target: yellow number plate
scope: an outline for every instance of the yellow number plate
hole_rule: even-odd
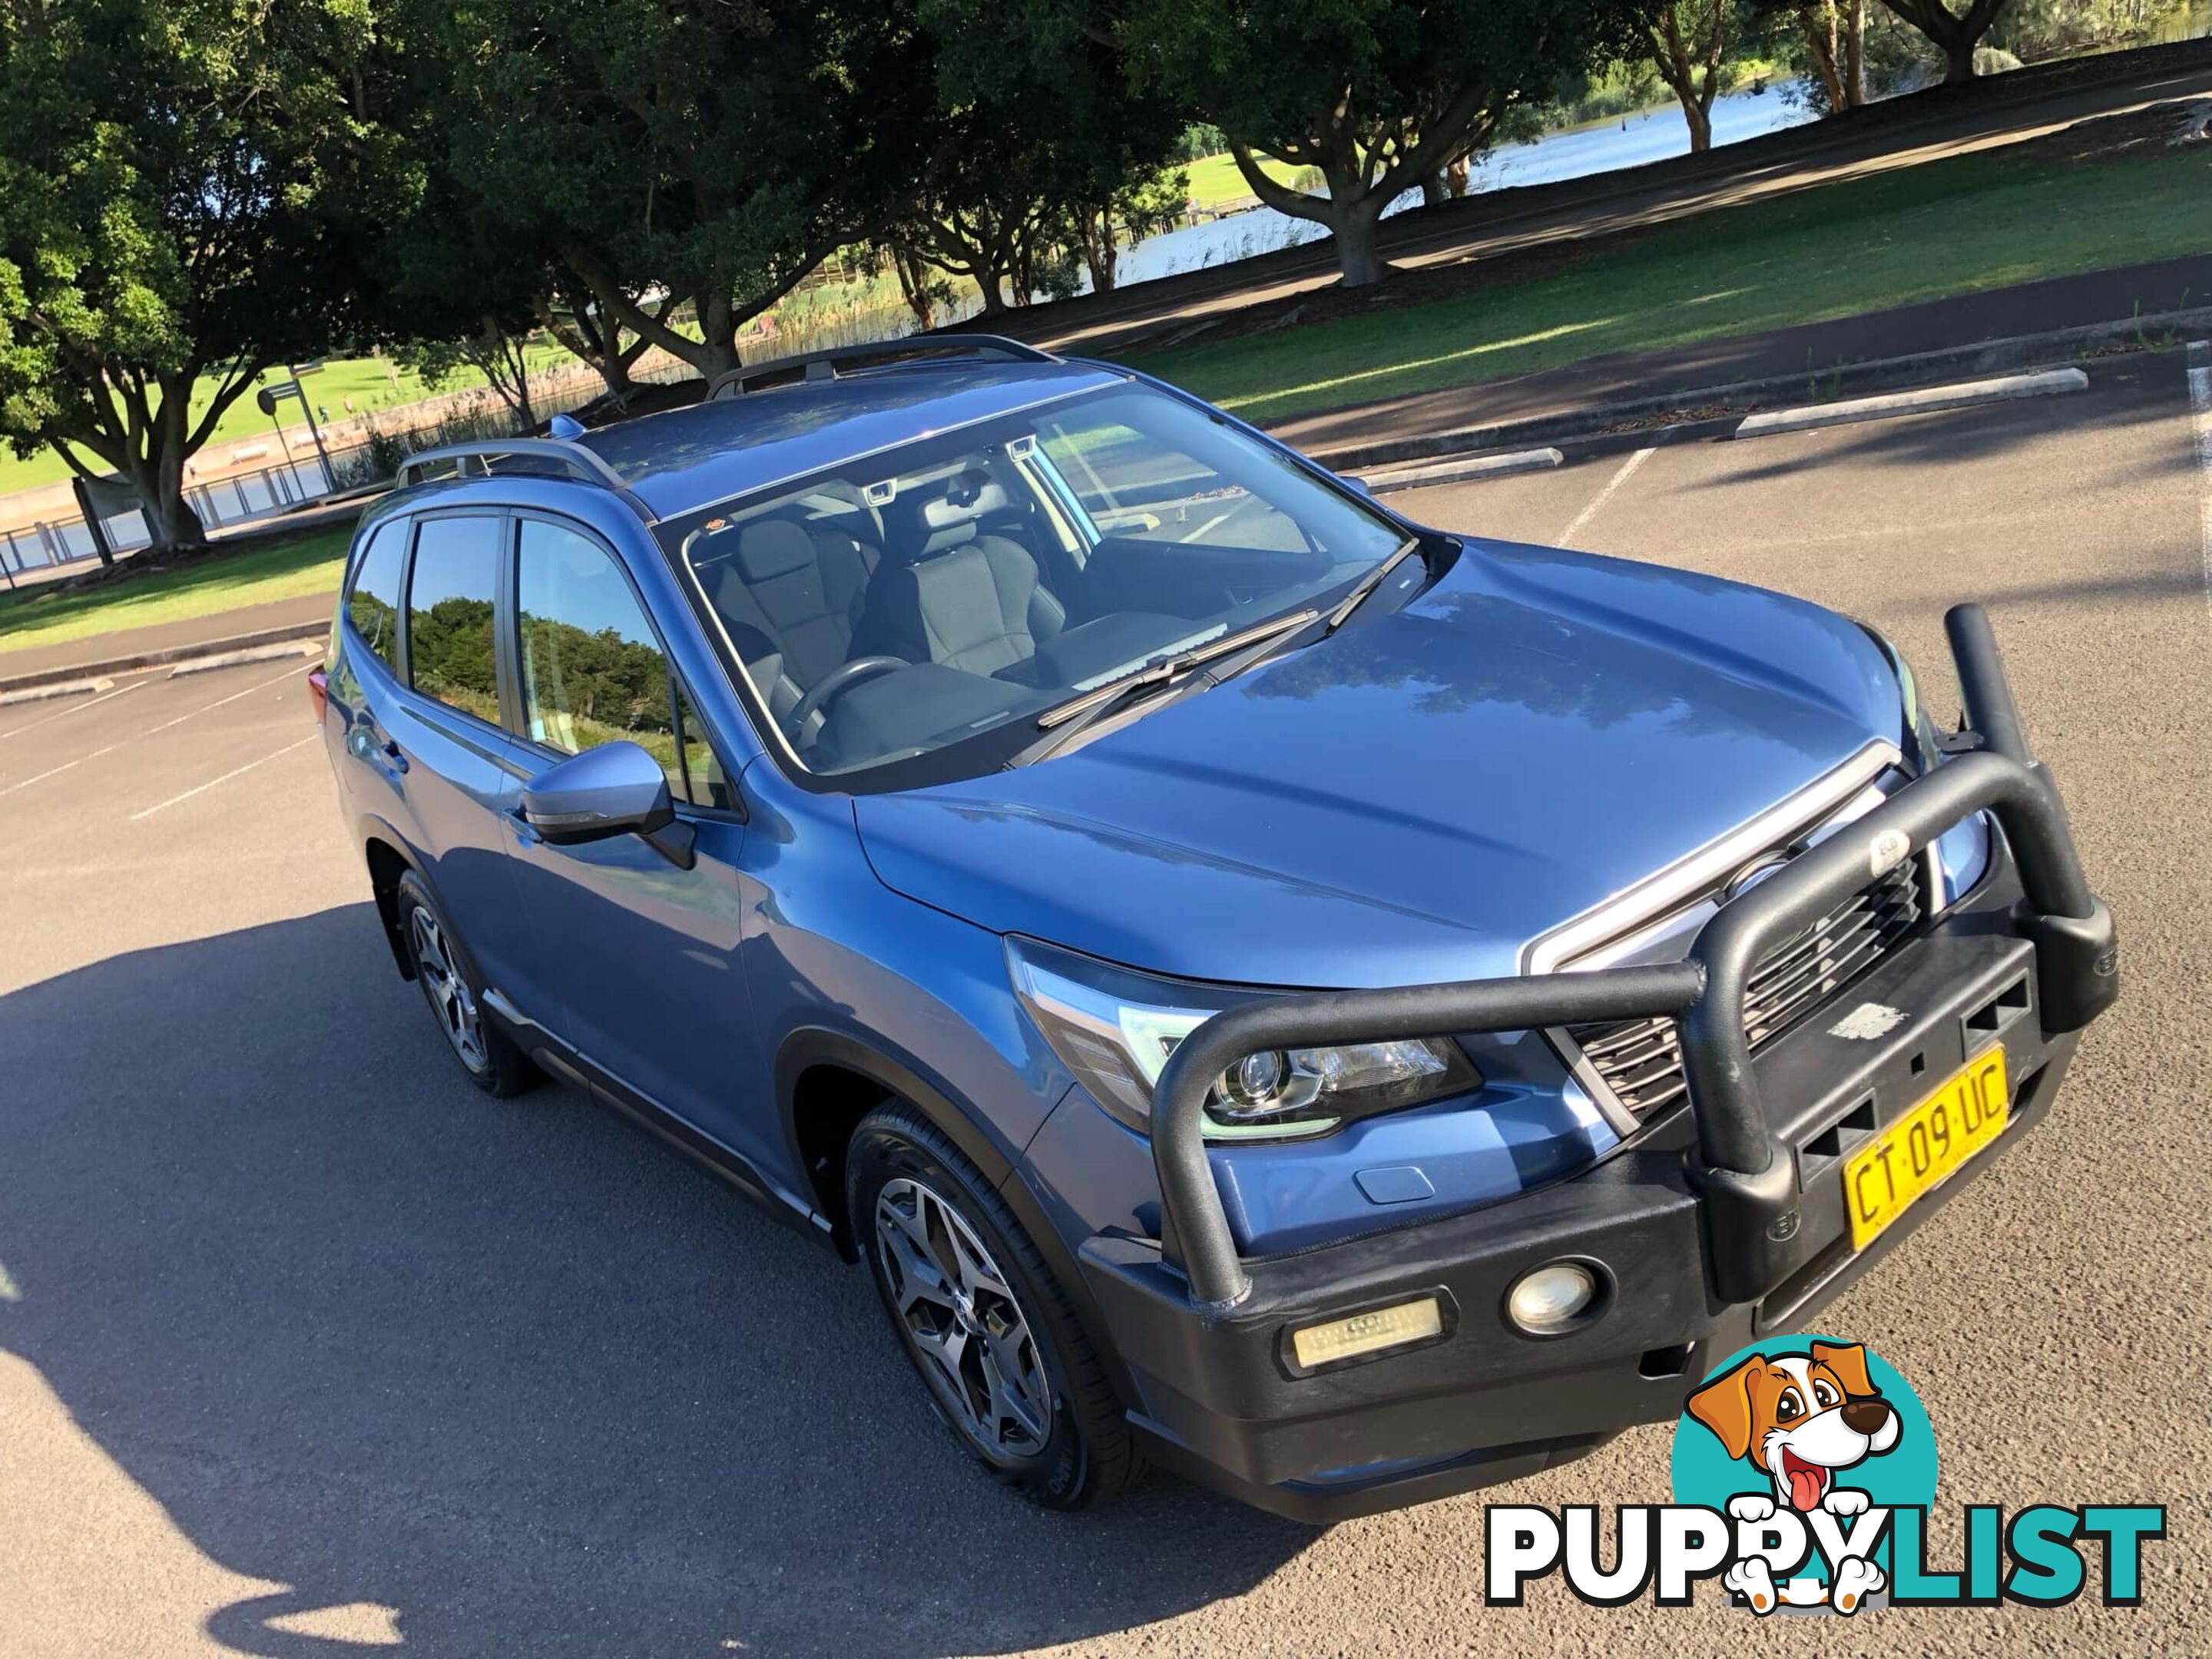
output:
[[[1941,1183],[2002,1130],[2009,1108],[2004,1051],[2001,1044],[1986,1050],[1847,1160],[1844,1169],[1844,1195],[1854,1250],[1863,1249],[1927,1191]]]

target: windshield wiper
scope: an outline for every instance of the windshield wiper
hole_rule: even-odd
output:
[[[1328,615],[1328,632],[1333,633],[1411,556],[1422,550],[1419,538],[1410,538],[1364,576]]]
[[[1291,613],[1132,669],[1128,673],[1048,709],[1036,718],[1036,727],[1050,735],[1018,752],[1006,764],[1008,770],[1048,757],[1087,727],[1126,706],[1144,691],[1176,681],[1218,659],[1267,645],[1304,629],[1322,618],[1320,611],[1310,609]]]

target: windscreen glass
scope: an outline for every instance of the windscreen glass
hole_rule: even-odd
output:
[[[1401,527],[1215,416],[1151,389],[1130,386],[1065,400],[892,450],[671,526],[684,562],[771,721],[801,768],[864,788],[870,771],[936,755],[933,779],[975,775],[1005,763],[1057,706],[1179,653],[1243,632],[1346,588],[1403,543]]]

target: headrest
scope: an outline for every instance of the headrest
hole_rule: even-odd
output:
[[[932,532],[925,540],[917,558],[927,558],[973,540],[977,533],[975,521],[969,520],[954,523]]]
[[[951,478],[944,495],[927,501],[923,507],[924,528],[933,532],[964,524],[971,524],[989,514],[1006,512],[1009,504],[1004,488],[983,472],[971,471]]]
[[[749,583],[759,583],[808,567],[817,561],[811,540],[801,527],[784,519],[756,520],[740,531],[736,557],[739,570]]]
[[[979,469],[962,473],[949,480],[943,495],[923,501],[920,516],[926,538],[915,558],[928,557],[974,539],[981,520],[989,514],[1006,512],[1010,501],[1003,487]]]

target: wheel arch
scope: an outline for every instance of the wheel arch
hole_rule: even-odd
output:
[[[791,1031],[779,1047],[775,1066],[776,1096],[787,1147],[841,1253],[849,1261],[859,1261],[857,1239],[844,1212],[843,1163],[854,1128],[874,1108],[894,1097],[918,1111],[950,1139],[995,1188],[1014,1172],[1012,1162],[941,1081],[925,1075],[917,1066],[846,1030],[812,1025]]]
[[[398,898],[398,885],[403,876],[412,872],[428,885],[428,879],[404,850],[400,839],[373,823],[364,836],[364,855],[380,923],[401,979],[411,981],[415,977],[414,966],[400,930]]]
[[[779,1047],[775,1069],[777,1097],[791,1152],[822,1217],[830,1221],[831,1242],[848,1262],[860,1261],[859,1243],[844,1202],[845,1159],[854,1128],[877,1106],[895,1099],[916,1111],[963,1152],[1006,1203],[1058,1281],[1094,1352],[1099,1355],[1125,1407],[1138,1401],[1133,1386],[1080,1267],[1013,1161],[993,1140],[947,1085],[851,1032],[817,1026],[794,1030]]]

